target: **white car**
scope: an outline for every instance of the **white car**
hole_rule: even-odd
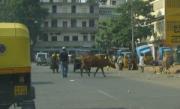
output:
[[[38,52],[35,57],[37,65],[48,65],[49,64],[48,59],[49,61],[49,57],[48,53],[44,52]]]

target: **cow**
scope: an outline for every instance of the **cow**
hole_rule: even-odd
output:
[[[114,63],[110,61],[108,57],[106,55],[102,54],[97,54],[99,55],[90,55],[82,56],[81,59],[81,78],[83,75],[83,69],[87,70],[85,71],[88,72],[88,76],[90,77],[90,70],[92,67],[96,67],[97,68],[95,74],[94,72],[94,77],[95,77],[97,72],[98,72],[99,69],[103,70],[102,71],[103,76],[106,77],[105,72],[104,74],[104,70],[103,68],[107,66],[109,66],[113,68],[116,68]]]
[[[166,74],[171,73],[170,71],[170,67],[174,66],[173,65],[173,57],[169,55],[165,55],[163,58],[160,68],[160,72],[163,73],[168,73]]]

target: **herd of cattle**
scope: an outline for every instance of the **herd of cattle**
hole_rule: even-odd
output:
[[[74,73],[78,68],[81,72],[81,76],[83,76],[84,70],[88,75],[89,76],[90,76],[91,70],[91,68],[96,68],[96,71],[94,73],[94,77],[95,77],[97,72],[98,72],[99,69],[101,69],[103,76],[106,77],[105,72],[104,74],[104,70],[103,68],[107,66],[111,67],[112,68],[116,68],[115,63],[111,57],[110,59],[110,56],[103,54],[98,54],[94,55],[80,55],[82,56],[78,59],[74,61]],[[162,61],[160,65],[159,66],[159,72],[162,73],[171,73],[169,69],[171,68],[172,64],[173,63],[169,63],[169,59],[165,56]]]
[[[76,60],[74,64],[74,71],[78,69],[80,69],[81,73],[81,76],[83,76],[84,70],[88,75],[90,77],[91,68],[96,68],[96,71],[94,73],[94,77],[95,77],[97,72],[98,72],[99,69],[101,69],[103,76],[106,77],[105,72],[104,74],[104,70],[103,68],[107,66],[114,68],[116,68],[115,64],[113,63],[109,57],[110,56],[108,56],[104,54],[98,54],[94,55],[83,55],[79,58],[81,59]]]

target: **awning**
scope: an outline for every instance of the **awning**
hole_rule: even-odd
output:
[[[172,52],[172,49],[170,48],[165,48],[164,51],[167,52]]]
[[[140,52],[144,54],[150,52],[151,50],[152,49],[149,48],[145,49],[141,51]]]

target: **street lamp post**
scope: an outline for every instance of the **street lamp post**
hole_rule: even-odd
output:
[[[132,53],[134,56],[134,50],[135,52],[134,47],[134,21],[133,10],[132,6],[133,8],[133,0],[130,0],[131,10],[131,29],[132,39],[132,43],[131,41],[132,45]]]

